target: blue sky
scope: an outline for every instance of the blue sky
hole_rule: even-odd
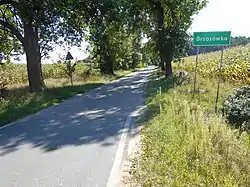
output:
[[[209,0],[207,7],[201,10],[198,14],[194,16],[194,21],[189,31],[189,32],[208,31],[232,31],[232,36],[246,36],[250,37],[250,0]],[[83,42],[80,49],[76,47],[71,47],[69,51],[70,51],[73,57],[78,60],[85,59],[88,55],[85,50],[88,43]],[[51,58],[43,60],[42,63],[50,63],[58,61],[60,56],[66,55],[68,49],[57,45],[57,50],[50,53]],[[21,56],[21,63],[26,63],[25,56]]]

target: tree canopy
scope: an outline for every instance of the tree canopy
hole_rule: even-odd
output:
[[[42,56],[47,55],[49,51],[53,49],[53,44],[56,43],[63,42],[59,39],[63,38],[70,42],[79,41],[83,35],[82,28],[77,27],[71,22],[70,18],[74,15],[71,9],[71,5],[72,1],[48,0],[9,0],[0,0],[0,30],[5,33],[9,33],[8,44],[11,43],[11,37],[16,38],[26,54],[30,89],[32,91],[41,91],[44,87],[44,85],[41,68],[41,60]]]
[[[13,48],[14,44],[19,51],[21,46],[27,58],[27,64],[29,83],[31,91],[43,91],[44,85],[41,67],[41,57],[48,55],[49,50],[53,50],[53,44],[66,42],[71,45],[79,45],[84,38],[90,43],[91,57],[98,63],[101,73],[106,74],[114,74],[114,70],[120,68],[134,68],[144,61],[161,65],[162,70],[166,70],[166,76],[172,76],[172,70],[171,61],[182,54],[189,38],[186,31],[190,26],[192,22],[192,15],[196,13],[205,6],[206,2],[205,0],[131,0],[97,0],[93,1],[81,0],[17,0],[0,0],[0,34],[6,41],[6,45],[0,47],[1,51],[5,53]],[[144,44],[145,38],[147,38],[147,42]]]

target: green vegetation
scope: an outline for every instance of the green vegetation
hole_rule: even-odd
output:
[[[232,118],[236,120],[235,115],[242,121],[248,120],[249,103],[247,104],[249,98],[248,87],[239,88],[237,94],[229,98],[230,103],[227,103],[227,107],[223,109],[223,105],[225,101],[235,88],[241,87],[250,83],[249,69],[249,56],[250,50],[246,47],[237,47],[225,50],[225,57],[223,62],[222,81],[220,90],[219,105],[219,113],[217,116],[214,111],[217,85],[218,68],[220,53],[218,52],[200,55],[200,60],[198,70],[198,93],[193,94],[193,80],[189,78],[194,74],[195,60],[194,56],[188,57],[174,64],[174,68],[180,70],[186,70],[188,75],[179,73],[169,79],[164,79],[162,73],[158,73],[153,76],[148,88],[148,120],[145,128],[142,133],[143,137],[143,145],[142,154],[139,159],[139,163],[135,171],[135,177],[140,185],[147,186],[250,186],[250,159],[249,155],[250,145],[250,134],[246,127],[242,128],[240,123],[238,126],[228,124],[228,120],[222,116],[223,111]],[[238,110],[239,106],[242,111],[239,116]],[[158,89],[161,88],[161,95]]]
[[[242,186],[250,186],[250,159],[249,155],[250,145],[250,135],[246,132],[242,133],[238,130],[231,128],[221,117],[214,114],[214,104],[216,93],[216,79],[210,79],[199,76],[199,86],[206,91],[203,93],[193,95],[191,92],[192,88],[192,84],[176,85],[176,77],[167,79],[163,79],[161,75],[153,78],[149,85],[149,98],[148,103],[150,118],[143,132],[143,151],[135,175],[139,184],[143,186]],[[223,82],[221,86],[220,108],[222,108],[222,104],[224,96],[229,94],[233,88],[237,87],[240,85]],[[162,89],[162,94],[155,95],[160,86]],[[159,107],[160,103],[162,109],[160,114]]]
[[[83,40],[89,43],[88,49],[90,53],[89,59],[96,62],[96,64],[102,74],[114,75],[114,71],[121,68],[125,70],[135,68],[143,62],[146,64],[159,61],[167,76],[172,76],[172,59],[182,53],[182,48],[186,45],[187,37],[186,32],[192,23],[192,16],[200,10],[206,5],[207,0],[188,0],[184,1],[180,0],[173,1],[151,0],[144,1],[140,0],[98,0],[94,1],[84,0],[80,1],[76,0],[44,0],[40,1],[34,0],[16,0],[8,1],[0,0],[0,20],[0,38],[5,38],[4,43],[0,43],[0,55],[9,58],[13,55],[25,53],[27,61],[27,72],[30,92],[41,92],[45,88],[44,79],[41,62],[43,57],[48,55],[54,48],[54,44],[74,46],[80,46]],[[148,55],[147,41],[145,44],[145,38],[150,40],[149,44],[155,46],[156,51]]]
[[[223,112],[228,122],[233,125],[237,128],[241,128],[243,130],[250,130],[250,86],[244,86],[237,89],[235,89],[233,94],[226,98],[223,104]]]
[[[246,84],[250,84],[250,61],[249,57],[250,55],[250,51],[249,46],[244,46],[246,47],[237,47],[230,49],[225,50],[224,54],[222,72],[222,77],[224,80],[231,81],[236,81],[241,82]],[[199,58],[198,73],[203,76],[210,77],[217,77],[219,73],[219,69],[218,69],[220,57],[220,52],[213,52],[215,53],[203,54],[199,55]],[[191,56],[186,58],[181,62],[175,64],[175,68],[185,70],[190,72],[194,72],[195,66],[195,56]]]
[[[136,0],[98,0],[94,1],[84,0],[80,1],[76,0],[44,0],[40,1],[34,0],[16,0],[8,1],[0,0],[0,38],[5,40],[0,45],[0,62],[4,56],[8,63],[4,64],[0,63],[0,98],[5,98],[0,104],[0,107],[3,117],[1,121],[5,123],[39,110],[54,103],[54,99],[60,98],[61,92],[56,95],[49,93],[51,85],[46,80],[53,79],[49,82],[56,82],[61,79],[72,78],[72,73],[74,83],[78,84],[77,80],[83,81],[83,84],[87,84],[89,77],[105,77],[109,80],[116,76],[118,70],[127,71],[134,70],[145,65],[160,62],[163,69],[166,68],[166,76],[171,76],[172,72],[172,66],[171,62],[174,57],[178,56],[187,38],[186,32],[192,22],[192,16],[200,10],[206,5],[206,0],[188,0],[184,1],[180,0],[173,1],[151,0],[146,1]],[[49,52],[54,50],[55,45],[80,46],[84,40],[90,45],[86,48],[91,53],[87,60],[81,60],[93,65],[87,66],[80,64],[72,66],[63,64],[42,65],[42,57],[48,57]],[[63,93],[69,93],[61,98],[66,99],[76,93],[80,92],[83,88],[80,86],[76,88],[65,87],[66,83],[62,83],[54,87],[62,87]],[[16,56],[16,54],[25,54],[27,61],[27,67],[10,63],[10,57]],[[30,94],[26,91],[14,91],[16,87],[20,88],[20,85],[27,84],[31,93],[40,92],[39,94]],[[35,104],[27,104],[30,100],[35,102]],[[144,42],[146,37],[149,42]],[[22,111],[19,116],[17,111]],[[10,93],[6,96],[8,89]]]

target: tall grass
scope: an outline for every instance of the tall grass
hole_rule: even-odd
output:
[[[212,111],[214,100],[214,94],[216,89],[213,85],[214,80],[200,78],[200,83],[207,84],[207,91],[202,94],[198,94],[193,97],[190,93],[191,85],[184,85],[177,87],[174,84],[173,79],[164,80],[164,79],[153,80],[149,85],[150,96],[148,105],[150,113],[155,112],[157,115],[148,121],[146,127],[143,131],[143,151],[135,175],[138,182],[141,186],[174,186],[178,187],[185,186],[217,186],[221,187],[242,186],[246,187],[250,185],[250,136],[247,132],[241,133],[236,129],[231,128],[224,120],[221,116],[216,116]],[[222,94],[227,93],[230,87],[227,83],[222,83]],[[162,95],[154,95],[158,86],[162,87]],[[159,115],[159,104],[163,107]]]

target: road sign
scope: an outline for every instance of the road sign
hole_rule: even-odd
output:
[[[66,56],[66,60],[70,60],[74,59],[70,52],[68,52]]]
[[[230,45],[231,39],[231,31],[220,31],[218,32],[194,32],[193,39],[193,45],[196,46],[225,46]]]

